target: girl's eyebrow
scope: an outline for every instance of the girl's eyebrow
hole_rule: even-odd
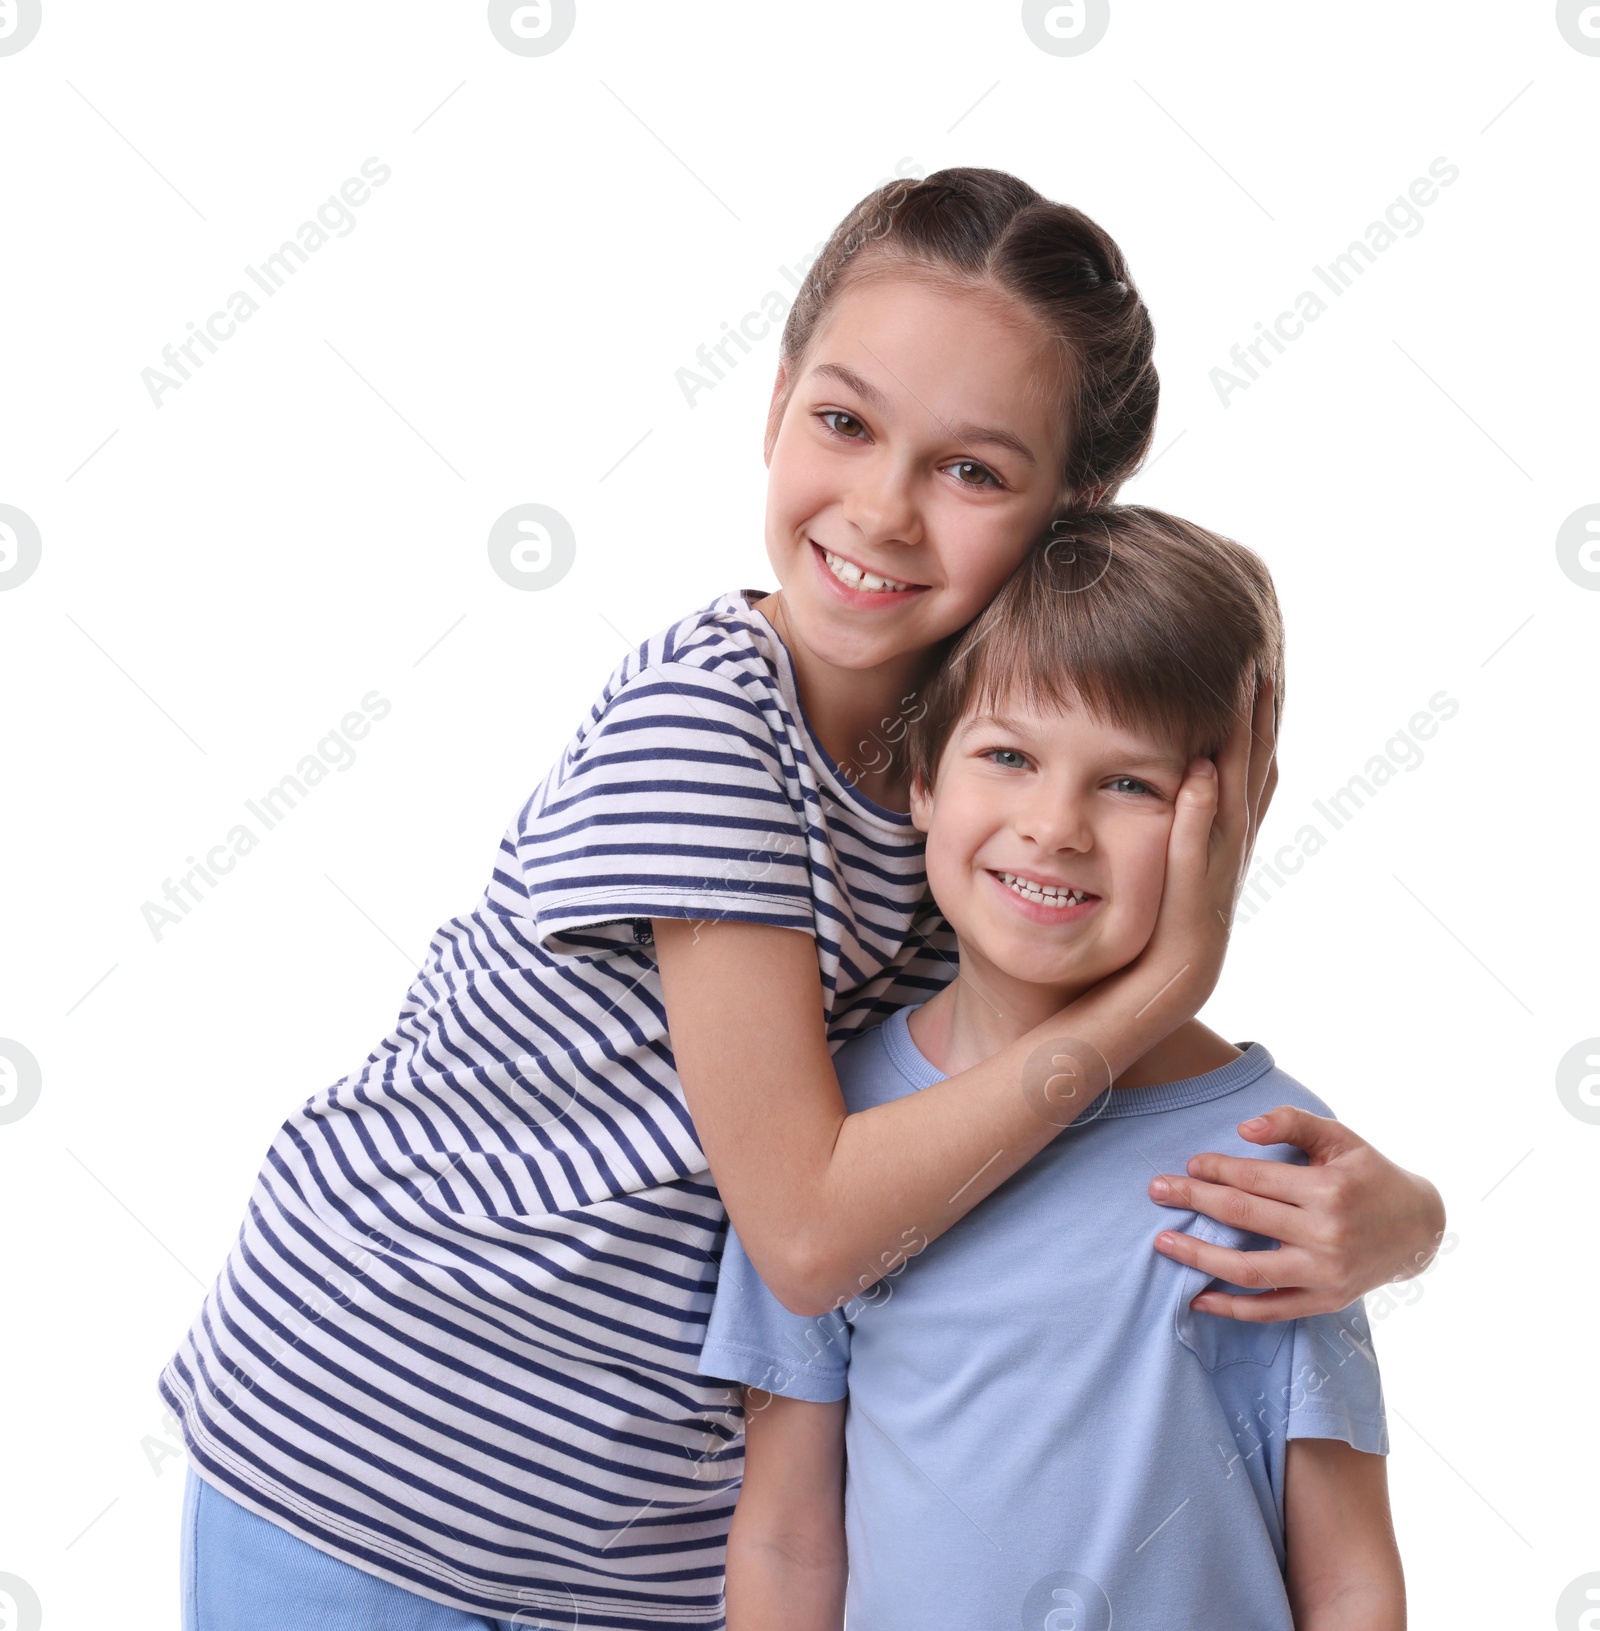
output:
[[[812,376],[836,379],[880,411],[887,411],[890,405],[887,398],[874,386],[845,365],[834,363],[820,363],[812,369]]]
[[[947,433],[965,446],[984,444],[1008,448],[1032,466],[1039,462],[1034,453],[1020,438],[1002,428],[981,426],[968,423],[949,425],[940,421]],[[811,370],[811,376],[835,379],[857,394],[880,412],[888,412],[890,405],[887,398],[878,389],[845,365],[836,363],[820,363]]]

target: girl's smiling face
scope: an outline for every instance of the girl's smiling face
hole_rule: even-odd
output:
[[[1147,731],[1111,725],[1078,706],[1062,709],[1015,699],[962,718],[944,748],[932,792],[913,784],[911,810],[916,825],[927,834],[926,863],[930,892],[960,940],[963,971],[1000,998],[1006,983],[1050,987],[1068,998],[1135,959],[1153,931],[1162,896],[1169,833],[1187,761],[1179,746]]]
[[[792,384],[781,368],[767,435],[766,550],[779,581],[785,636],[834,669],[865,670],[924,652],[966,624],[982,609],[1061,507],[1064,452],[1060,399],[1065,364],[1044,331],[1013,300],[992,289],[971,289],[909,275],[876,275],[849,286],[832,301]]]

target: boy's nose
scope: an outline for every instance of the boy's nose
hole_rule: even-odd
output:
[[[1035,796],[1019,813],[1017,825],[1020,835],[1029,839],[1045,850],[1084,853],[1093,847],[1093,833],[1085,806],[1078,798],[1058,794]]]

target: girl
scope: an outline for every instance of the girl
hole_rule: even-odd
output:
[[[182,1420],[194,1472],[185,1517],[185,1610],[192,1631],[236,1627],[721,1627],[722,1557],[742,1460],[736,1396],[695,1372],[729,1214],[767,1285],[797,1313],[825,1311],[943,1232],[1048,1143],[1066,1117],[1031,1089],[1031,1063],[1069,1035],[1113,1076],[1197,1011],[1218,977],[1239,876],[1272,785],[1273,678],[1216,762],[1195,761],[1182,786],[1159,925],[1138,961],[984,1063],[912,1097],[846,1117],[830,1050],[951,977],[951,941],[930,907],[897,742],[927,676],[1050,521],[1109,497],[1147,453],[1158,399],[1150,321],[1116,246],[1093,222],[1000,172],[957,168],[875,191],[849,214],[809,272],[786,325],[767,430],[767,546],[777,592],[730,592],[651,639],[621,664],[558,763],[511,824],[481,903],[439,928],[394,1028],[358,1070],[291,1115],[269,1149],[235,1248],[160,1387]],[[1267,1297],[1196,1303],[1238,1317],[1277,1319],[1331,1309],[1428,1261],[1444,1220],[1436,1192],[1333,1122],[1280,1108],[1247,1135],[1310,1150],[1311,1167],[1210,1158],[1154,1196],[1279,1239]],[[1237,1284],[1266,1283],[1260,1262],[1181,1235],[1157,1239],[1173,1257]]]

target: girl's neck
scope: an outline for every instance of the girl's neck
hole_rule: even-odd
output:
[[[919,651],[870,669],[843,669],[829,663],[809,648],[793,629],[780,590],[750,603],[771,623],[789,652],[802,708],[815,736],[843,778],[876,804],[899,812],[908,809],[909,790],[902,749],[909,722],[917,710],[920,690],[933,664],[927,654]]]

